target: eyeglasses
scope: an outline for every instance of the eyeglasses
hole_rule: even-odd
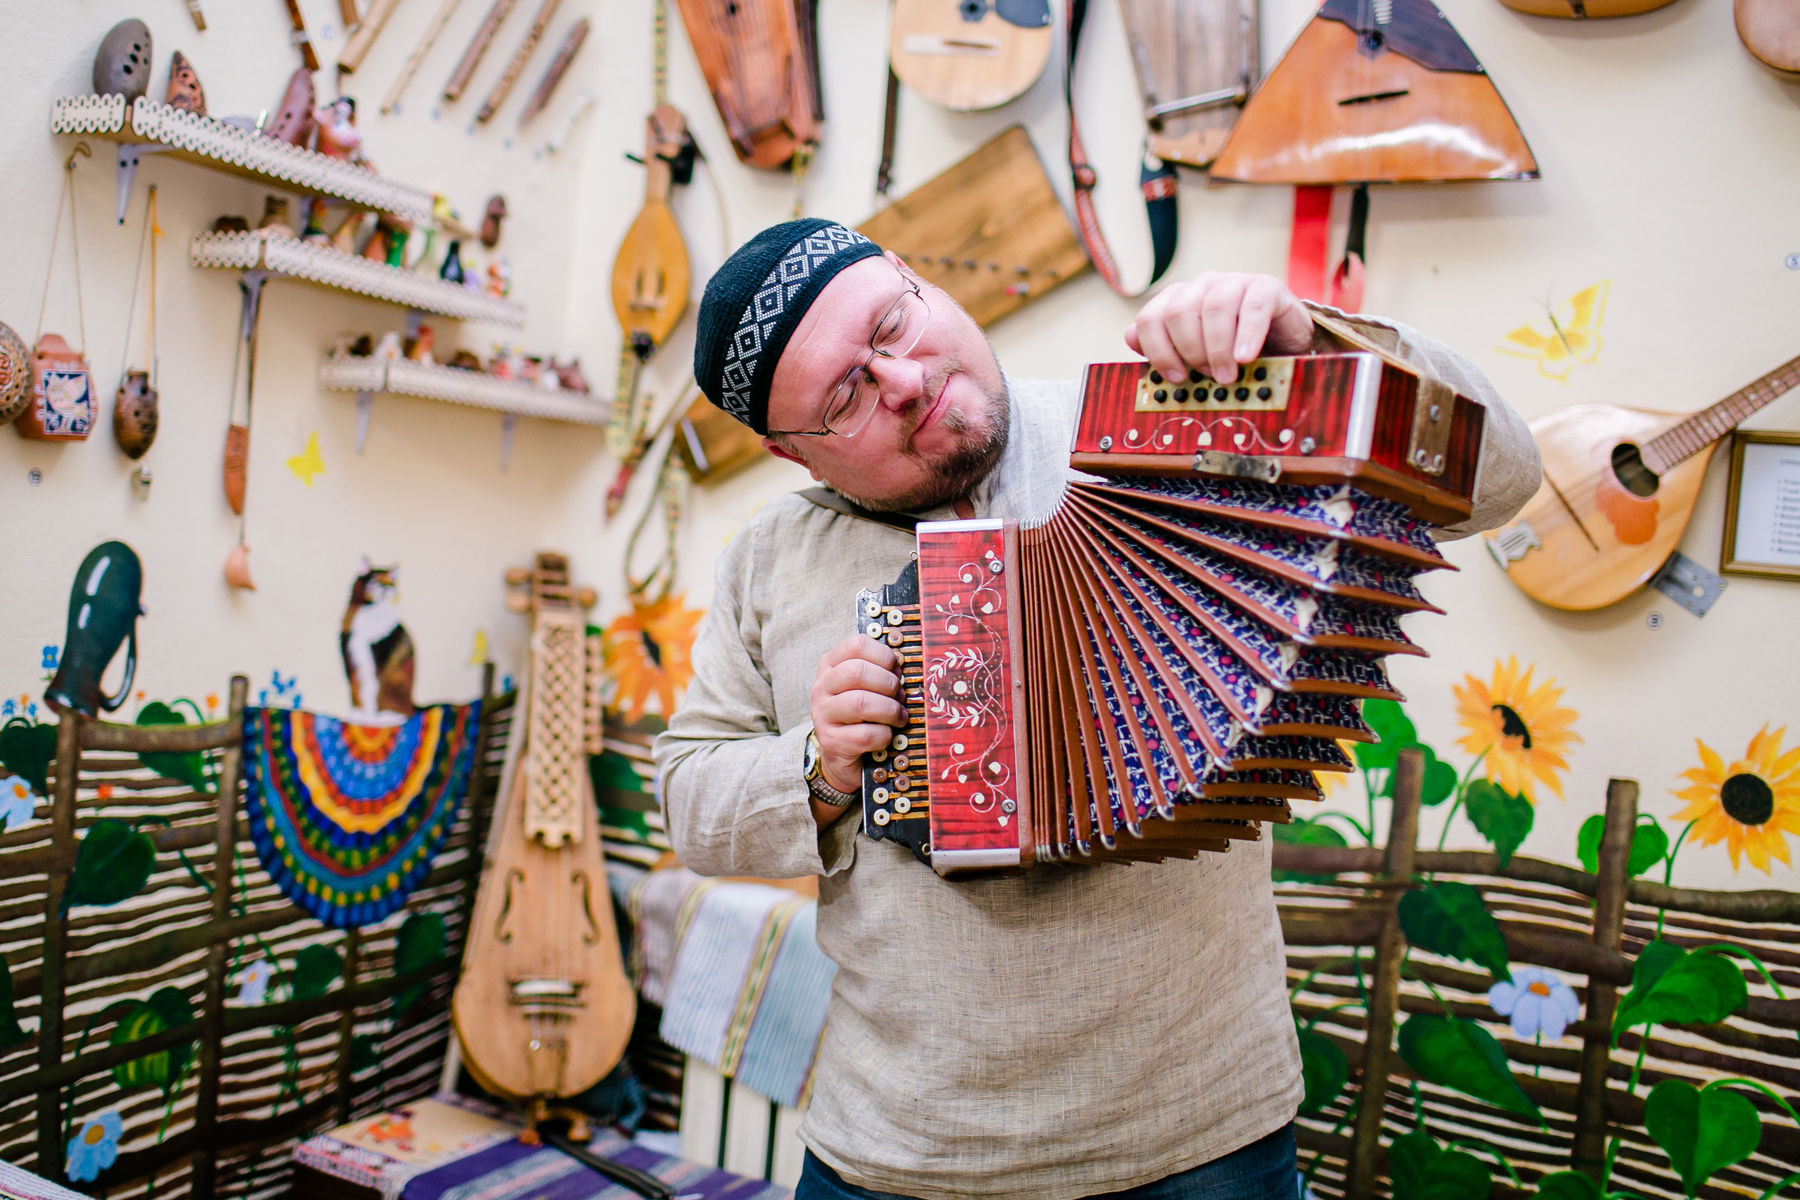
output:
[[[769,430],[771,434],[818,437],[834,434],[847,439],[854,437],[868,426],[878,406],[881,385],[869,368],[875,356],[892,359],[904,358],[921,339],[930,319],[930,310],[917,283],[902,277],[905,288],[883,313],[853,367],[843,376],[825,406],[820,428],[812,430]]]

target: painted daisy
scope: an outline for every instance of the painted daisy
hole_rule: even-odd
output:
[[[247,1005],[260,1005],[265,1003],[267,988],[275,973],[274,967],[265,959],[257,959],[247,966],[241,979],[242,987],[238,999],[239,1003]]]
[[[7,830],[15,829],[32,819],[35,807],[36,797],[31,787],[23,777],[16,775],[0,775],[0,817],[4,823],[0,826]]]
[[[113,1166],[118,1156],[118,1143],[122,1133],[122,1118],[117,1111],[108,1111],[85,1121],[67,1148],[66,1174],[71,1181],[86,1182],[95,1180],[101,1172]]]
[[[1488,991],[1488,1002],[1499,1015],[1509,1018],[1513,1032],[1522,1039],[1535,1038],[1540,1032],[1551,1041],[1562,1038],[1566,1025],[1580,1018],[1580,1003],[1573,990],[1556,976],[1536,968],[1516,967],[1512,969],[1512,981],[1496,983]]]
[[[1786,834],[1800,832],[1800,746],[1783,752],[1784,726],[1771,733],[1765,725],[1751,740],[1743,758],[1727,765],[1718,753],[1696,740],[1702,764],[1681,774],[1692,785],[1673,794],[1690,802],[1674,819],[1695,822],[1693,836],[1702,844],[1710,845],[1725,839],[1734,870],[1740,868],[1740,856],[1748,856],[1751,865],[1769,874],[1772,857],[1791,866]]]
[[[1497,659],[1490,684],[1465,674],[1463,687],[1453,686],[1460,724],[1468,733],[1458,744],[1471,755],[1482,755],[1487,778],[1508,791],[1537,803],[1536,787],[1540,782],[1563,799],[1560,773],[1568,770],[1566,755],[1573,744],[1583,740],[1570,728],[1578,715],[1573,709],[1558,707],[1564,691],[1550,678],[1533,690],[1534,667],[1527,667],[1521,676],[1515,656],[1502,665]]]

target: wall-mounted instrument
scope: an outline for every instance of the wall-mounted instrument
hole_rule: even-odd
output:
[[[1026,91],[1041,77],[1054,40],[1049,0],[896,0],[890,18],[889,58],[895,76],[936,105],[959,111],[987,109],[1003,105]]]
[[[1800,358],[1796,358],[1704,410],[1682,416],[1591,404],[1562,409],[1531,423],[1543,462],[1543,482],[1536,496],[1510,525],[1484,534],[1490,551],[1515,585],[1536,600],[1556,608],[1579,611],[1600,608],[1624,598],[1646,584],[1680,542],[1689,521],[1716,442],[1756,412],[1800,383]]]
[[[520,127],[530,122],[548,103],[590,31],[590,20],[583,16],[570,28],[538,85],[528,100],[520,116]]]
[[[1217,156],[1260,75],[1258,10],[1254,0],[1122,0],[1121,9],[1148,127],[1150,151],[1160,159],[1202,169]]]
[[[1516,11],[1541,16],[1576,19],[1624,17],[1648,12],[1669,5],[1674,0],[1500,0],[1508,7]]]
[[[692,402],[677,420],[674,447],[689,478],[694,482],[709,486],[729,477],[744,467],[768,456],[756,432],[701,397]]]
[[[396,109],[403,93],[460,2],[460,0],[445,0],[404,64],[399,75],[382,104],[381,111],[384,115]]]
[[[1763,64],[1779,74],[1791,79],[1800,74],[1800,10],[1788,0],[1734,0],[1734,14],[1737,31],[1745,47]]]
[[[400,0],[373,0],[368,11],[362,18],[338,59],[337,68],[340,74],[350,74],[357,70],[398,4]],[[344,0],[348,4],[354,7],[354,0]]]
[[[960,162],[877,213],[858,227],[862,234],[901,257],[917,274],[948,292],[982,326],[990,325],[1086,270],[1090,264],[1025,129],[1015,125],[981,146]]]
[[[543,0],[530,28],[501,77],[495,84],[475,117],[477,122],[485,123],[497,112],[534,52],[561,0]]]
[[[818,141],[823,114],[814,30],[815,0],[680,0],[679,5],[689,38],[738,158],[751,166],[776,170],[806,163]]]
[[[527,1103],[531,1126],[551,1115],[554,1102],[592,1087],[621,1059],[633,1024],[636,996],[625,974],[611,908],[595,802],[584,755],[589,725],[585,708],[596,695],[587,685],[591,657],[580,596],[569,584],[566,559],[554,554],[538,554],[535,571],[508,573],[527,587],[532,623],[530,663],[502,784],[452,1012],[465,1063],[484,1089]],[[597,663],[598,638],[591,651]]]
[[[1341,183],[1528,179],[1538,177],[1537,163],[1503,99],[1474,54],[1430,0],[1327,0],[1253,95],[1212,167],[1213,178],[1251,183],[1297,185],[1288,283],[1304,298],[1323,299],[1331,187]],[[1351,239],[1360,248],[1361,234],[1353,215]],[[1360,269],[1360,261],[1340,267],[1341,276]]]
[[[1381,660],[1390,653],[1423,654],[1399,628],[1402,614],[1432,609],[1412,581],[1420,572],[1448,567],[1431,540],[1432,523],[1467,514],[1485,413],[1481,406],[1383,354],[1356,353],[1256,360],[1229,386],[1197,373],[1166,380],[1141,361],[1088,367],[1071,464],[1102,479],[1072,485],[1047,523],[1028,529],[1000,519],[920,523],[916,559],[894,584],[858,595],[858,629],[898,651],[908,726],[865,762],[861,800],[867,836],[900,843],[943,875],[1014,870],[1055,862],[1158,861],[1261,839],[1261,824],[1288,822],[1287,800],[1320,798],[1314,772],[1353,769],[1336,740],[1371,741],[1359,700],[1397,697]]]
[[[465,52],[446,84],[442,94],[445,101],[453,102],[459,99],[505,19],[518,0],[496,0],[477,30]]]
[[[318,71],[320,65],[306,28],[303,15],[297,0],[287,0],[287,7],[292,28],[291,36],[293,43],[301,53],[306,70],[310,72]]]

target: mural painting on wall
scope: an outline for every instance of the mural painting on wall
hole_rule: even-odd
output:
[[[326,472],[326,466],[320,451],[317,431],[310,434],[301,453],[286,460],[286,464],[292,473],[309,488],[313,485],[317,477]]]
[[[1578,291],[1556,310],[1545,304],[1546,320],[1526,323],[1506,334],[1493,348],[1498,352],[1534,360],[1542,376],[1566,383],[1576,366],[1586,364],[1598,365],[1598,355],[1602,345],[1600,333],[1610,286],[1609,278]]]
[[[398,566],[375,567],[364,558],[362,571],[352,585],[348,606],[343,616],[339,645],[350,690],[352,711],[362,720],[393,720],[376,714],[395,714],[400,718],[410,717],[417,709],[413,696],[415,668],[414,647],[399,613]]]
[[[1690,786],[1672,793],[1689,804],[1672,819],[1690,824],[1676,844],[1676,851],[1691,837],[1703,847],[1725,841],[1735,872],[1747,857],[1751,865],[1769,875],[1771,858],[1792,866],[1786,835],[1800,833],[1800,746],[1784,749],[1785,726],[1771,732],[1766,724],[1751,739],[1742,757],[1728,764],[1718,752],[1697,739],[1700,764],[1681,773]]]
[[[636,604],[630,612],[615,619],[604,631],[604,661],[612,692],[607,706],[627,724],[635,724],[643,717],[648,700],[654,695],[664,721],[674,712],[693,675],[691,653],[697,626],[705,611],[684,607],[685,594],[674,594],[652,603]]]

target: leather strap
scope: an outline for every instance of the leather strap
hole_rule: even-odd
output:
[[[1178,233],[1177,177],[1175,167],[1150,153],[1147,142],[1139,177],[1152,239],[1153,263],[1150,279],[1141,289],[1128,290],[1122,283],[1116,263],[1105,240],[1091,199],[1098,176],[1088,161],[1078,131],[1072,92],[1072,81],[1088,0],[1067,0],[1065,98],[1069,114],[1068,156],[1072,174],[1077,233],[1097,272],[1115,292],[1128,297],[1143,294],[1161,278],[1174,260]]]
[[[1294,188],[1294,202],[1287,275],[1288,288],[1300,299],[1322,302],[1326,299],[1327,246],[1333,185],[1299,185]]]
[[[818,506],[841,514],[880,524],[911,534],[915,532],[917,524],[926,519],[908,514],[878,512],[867,509],[824,487],[814,487],[799,491],[797,494]]]
[[[876,193],[884,198],[888,197],[891,186],[897,136],[897,124],[900,82],[890,65],[888,69],[883,124],[883,139],[876,184]]]

